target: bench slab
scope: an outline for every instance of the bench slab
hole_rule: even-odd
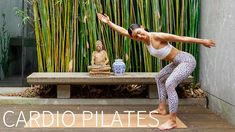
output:
[[[154,72],[137,72],[139,73],[133,72],[127,72],[125,75],[121,76],[115,76],[112,74],[109,76],[90,76],[89,73],[85,72],[84,73],[80,72],[74,73],[65,72],[51,73],[46,73],[35,72],[37,73],[33,73],[27,77],[27,82],[30,84],[97,84],[132,84],[130,83],[139,84],[156,84],[155,79],[156,74],[157,76],[157,72],[153,73]]]

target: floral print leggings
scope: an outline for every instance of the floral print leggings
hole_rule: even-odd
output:
[[[161,102],[165,102],[166,100],[166,95],[168,96],[168,100],[169,110],[170,113],[176,113],[178,108],[178,97],[177,93],[175,89],[179,83],[188,78],[188,77],[194,70],[196,66],[196,61],[194,57],[194,56],[189,53],[183,51],[179,51],[181,52],[177,54],[171,63],[164,67],[155,78],[157,85],[158,89],[159,101]]]

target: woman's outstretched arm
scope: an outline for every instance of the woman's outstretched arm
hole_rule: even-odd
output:
[[[201,39],[190,37],[183,36],[179,36],[167,33],[157,32],[159,33],[154,33],[154,38],[155,38],[161,41],[179,42],[194,43],[202,44],[207,47],[209,48],[214,47],[215,47],[215,42],[213,40],[205,39]]]
[[[126,29],[113,23],[112,24],[112,20],[111,22],[109,18],[107,15],[100,14],[102,13],[97,13],[98,19],[104,23],[108,24],[109,26],[110,27],[114,30],[121,34],[122,35],[126,36],[130,38],[131,38],[131,37]]]

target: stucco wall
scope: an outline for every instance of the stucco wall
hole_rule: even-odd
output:
[[[232,123],[235,124],[235,0],[201,0],[201,15],[200,38],[210,38],[216,41],[216,48],[211,48],[211,49],[201,46],[200,67],[200,81],[203,89],[208,92],[209,102],[209,107],[214,111],[220,114]]]

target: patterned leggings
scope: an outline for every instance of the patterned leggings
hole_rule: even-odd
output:
[[[179,83],[186,79],[192,73],[196,66],[196,61],[194,57],[190,54],[186,52],[182,51],[179,51],[181,52],[177,54],[171,63],[164,67],[155,78],[157,84],[159,97],[160,102],[165,102],[166,100],[166,93],[168,97],[169,111],[171,113],[176,113],[178,108],[178,97],[177,93],[175,89]]]

